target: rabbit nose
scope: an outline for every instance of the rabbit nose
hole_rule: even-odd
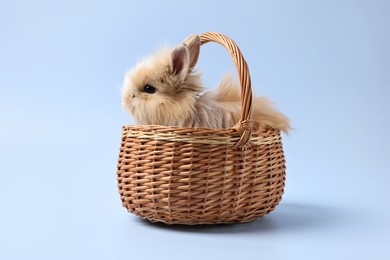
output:
[[[135,98],[135,94],[131,94],[131,98]]]

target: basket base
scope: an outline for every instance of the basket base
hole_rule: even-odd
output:
[[[219,212],[214,215],[207,214],[206,216],[204,212],[196,212],[174,213],[168,214],[165,212],[157,211],[151,212],[150,209],[147,215],[146,215],[137,208],[128,208],[128,212],[132,213],[144,219],[153,223],[163,223],[169,225],[204,225],[227,224],[231,224],[244,223],[256,220],[257,219],[272,212],[280,202],[283,194],[280,194],[280,197],[273,201],[269,203],[270,207],[257,209],[250,212],[246,211],[239,212],[239,211],[224,212]]]

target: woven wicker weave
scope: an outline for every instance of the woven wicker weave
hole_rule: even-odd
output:
[[[285,181],[285,161],[279,130],[260,130],[252,132],[250,119],[252,94],[248,67],[237,45],[224,34],[208,32],[200,35],[202,44],[212,41],[222,44],[230,53],[238,69],[242,91],[242,112],[240,121],[235,127],[226,129],[186,128],[171,126],[124,126],[122,130],[122,140],[118,163],[118,185],[122,204],[128,211],[151,221],[158,221],[170,224],[201,224],[246,222],[267,214],[277,206],[282,197]]]

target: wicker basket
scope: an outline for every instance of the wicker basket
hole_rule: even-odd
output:
[[[234,127],[226,129],[188,128],[169,126],[143,125],[135,126],[123,126],[122,139],[119,156],[117,176],[119,191],[123,206],[130,212],[152,221],[164,222],[168,224],[199,224],[232,223],[251,221],[272,211],[279,203],[283,193],[285,181],[285,160],[279,130],[260,130],[252,132],[250,119],[252,95],[251,84],[248,67],[239,49],[231,39],[220,33],[209,32],[200,35],[202,44],[212,41],[223,45],[230,53],[234,60],[239,73],[242,96],[242,112],[240,122]]]

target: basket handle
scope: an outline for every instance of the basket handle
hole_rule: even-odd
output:
[[[201,45],[210,42],[215,42],[220,44],[228,50],[234,61],[239,74],[241,89],[242,108],[240,120],[234,127],[240,136],[240,138],[234,146],[239,148],[245,146],[246,144],[251,145],[250,139],[253,126],[253,121],[251,120],[252,106],[252,96],[251,81],[248,66],[240,50],[234,41],[225,35],[217,32],[207,32],[200,35]]]

